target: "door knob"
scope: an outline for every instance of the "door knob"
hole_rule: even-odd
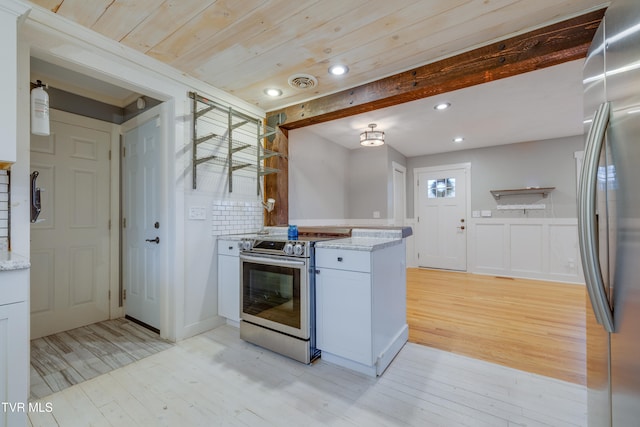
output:
[[[146,239],[146,242],[150,242],[154,243],[159,244],[160,240],[159,237],[154,238],[156,239]]]

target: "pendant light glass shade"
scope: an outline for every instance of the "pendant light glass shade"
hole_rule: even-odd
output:
[[[385,136],[383,131],[375,131],[376,124],[370,124],[367,126],[371,129],[360,134],[360,145],[370,147],[376,146],[380,146],[384,144],[384,140]]]

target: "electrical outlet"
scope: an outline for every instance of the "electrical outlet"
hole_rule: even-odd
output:
[[[380,211],[374,211],[373,214],[373,218],[377,219],[380,218]]]
[[[188,219],[193,220],[205,220],[206,218],[206,208],[204,207],[198,207],[192,206],[194,207],[189,207],[188,214]]]

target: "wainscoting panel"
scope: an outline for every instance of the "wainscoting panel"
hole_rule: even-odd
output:
[[[468,271],[474,273],[527,278],[574,283],[584,283],[579,254],[577,228],[577,219],[569,218],[552,219],[548,218],[475,218],[470,221],[468,239]]]
[[[505,233],[506,229],[503,224],[477,223],[470,231],[475,229],[476,235],[476,241],[483,242],[482,250],[471,251],[475,254],[475,268],[494,270],[505,270],[508,261],[505,249]],[[469,270],[472,271],[473,267],[473,257],[469,257]],[[470,235],[468,235],[468,244],[476,243],[472,239],[469,239]]]
[[[577,225],[551,224],[549,227],[549,270],[551,274],[569,277],[581,277],[582,273],[580,268],[581,264],[578,244]]]
[[[518,275],[526,275],[543,271],[543,235],[542,224],[524,224],[519,223],[511,224],[508,228],[509,242],[510,246],[511,270]]]

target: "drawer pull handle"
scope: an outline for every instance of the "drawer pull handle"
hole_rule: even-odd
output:
[[[229,246],[228,248],[229,250],[233,250],[233,246]]]
[[[343,261],[343,257],[338,257],[337,260],[338,262],[342,262]]]

